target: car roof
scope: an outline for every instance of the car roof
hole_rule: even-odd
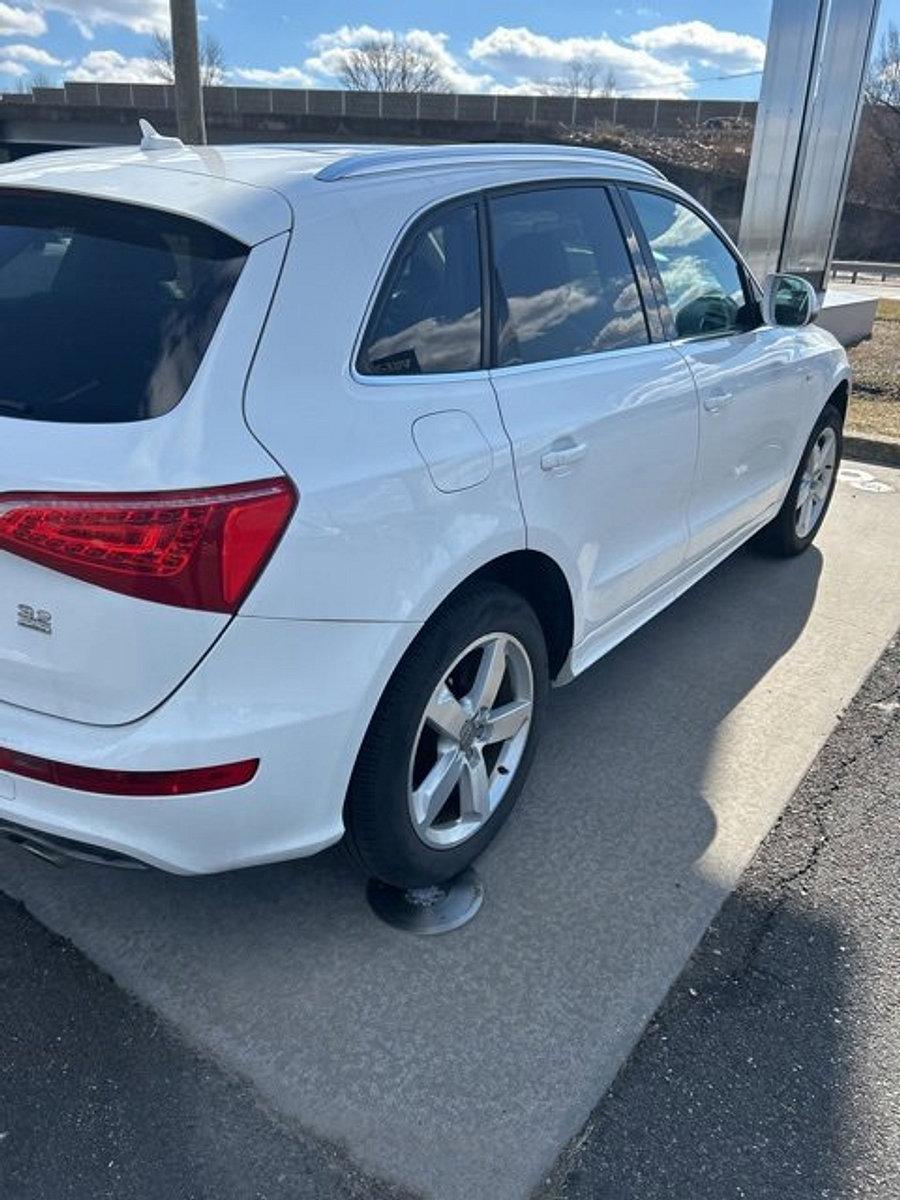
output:
[[[161,208],[204,221],[251,245],[291,228],[293,205],[306,189],[318,189],[374,178],[403,180],[410,173],[458,174],[471,171],[483,181],[484,168],[508,167],[545,176],[599,170],[609,178],[663,180],[661,173],[643,161],[622,154],[574,146],[518,144],[469,144],[410,146],[366,144],[262,144],[186,147],[175,139],[159,138],[152,130],[142,146],[63,151],[29,157],[0,168],[0,187],[52,189]],[[154,170],[153,187],[148,187],[147,170]]]

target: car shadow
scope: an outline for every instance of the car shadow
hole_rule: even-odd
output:
[[[716,818],[705,798],[707,776],[724,726],[730,716],[797,641],[812,612],[823,564],[822,554],[815,548],[791,561],[762,558],[749,547],[730,558],[685,595],[569,685],[552,693],[549,723],[519,820],[533,826],[543,853],[552,854],[562,877],[576,865],[588,874],[626,883],[633,875],[636,858],[645,872],[681,870],[701,857],[716,833]],[[493,854],[505,855],[509,850],[501,841]]]

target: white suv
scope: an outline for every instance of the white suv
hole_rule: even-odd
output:
[[[760,289],[724,232],[697,204],[645,163],[615,154],[547,146],[186,148],[149,137],[141,149],[76,151],[37,157],[0,169],[0,830],[33,849],[198,874],[310,854],[343,838],[370,873],[394,885],[420,885],[453,877],[490,842],[520,793],[542,726],[550,684],[575,677],[754,534],[779,555],[803,552],[820,526],[834,485],[849,387],[847,356],[829,334],[811,324],[816,297],[805,281],[781,276]]]

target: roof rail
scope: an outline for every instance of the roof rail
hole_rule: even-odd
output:
[[[378,147],[345,155],[324,166],[314,175],[317,180],[331,182],[359,177],[424,169],[442,169],[454,166],[481,166],[493,164],[566,163],[612,168],[659,179],[666,178],[661,172],[642,160],[622,153],[576,146],[529,144],[480,143],[382,148]]]

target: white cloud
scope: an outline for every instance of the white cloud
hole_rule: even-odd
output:
[[[38,11],[24,9],[4,3],[0,3],[0,36],[14,36],[37,37],[45,33],[47,29],[46,21]]]
[[[115,82],[160,83],[157,66],[150,57],[127,57],[112,49],[92,51],[83,57],[67,78],[77,81],[96,82]]]
[[[646,91],[656,96],[683,96],[693,87],[686,64],[668,62],[642,48],[623,45],[605,34],[595,37],[572,37],[558,39],[536,33],[525,27],[510,28],[499,26],[486,36],[473,40],[468,55],[474,62],[488,64],[497,74],[514,77],[517,90],[522,91],[560,75],[574,62],[589,63],[603,72],[612,70],[617,92]]]
[[[758,38],[718,28],[704,21],[686,21],[648,28],[619,41],[604,33],[590,36],[554,38],[527,28],[499,26],[472,41],[465,53],[454,53],[446,33],[417,28],[396,33],[367,24],[342,26],[320,34],[311,42],[309,56],[293,65],[236,67],[228,74],[233,81],[270,87],[339,86],[340,74],[350,52],[368,41],[393,37],[431,57],[445,85],[455,92],[533,93],[550,80],[561,78],[575,61],[596,67],[600,78],[612,71],[617,94],[676,97],[690,95],[697,71],[732,73],[762,68],[766,45]],[[67,14],[88,38],[100,27],[119,26],[143,36],[168,27],[168,0],[39,0],[39,8]],[[104,81],[158,81],[151,58],[140,55],[129,57],[114,49],[96,50],[79,61],[70,76],[74,79]],[[41,15],[0,2],[0,35],[17,20],[19,36],[36,36],[47,28]],[[0,47],[3,60],[21,65],[28,61],[36,66],[61,65],[48,59],[29,58]],[[22,20],[31,21],[27,32]]]
[[[639,32],[626,39],[632,46],[670,62],[681,63],[692,62],[704,68],[733,72],[761,70],[765,59],[765,43],[756,37],[717,28],[703,21],[695,20],[656,27]]]
[[[290,66],[283,66],[275,69],[255,68],[234,68],[229,74],[246,83],[269,87],[277,87],[281,86],[303,88],[314,87],[314,81],[311,76],[299,68]]]
[[[9,76],[19,78],[29,74],[29,68],[20,62],[6,59],[0,59],[0,76]]]
[[[312,74],[332,80],[337,80],[350,51],[370,41],[396,37],[404,44],[429,56],[434,62],[440,76],[452,90],[462,92],[480,92],[488,89],[493,81],[491,75],[471,73],[464,67],[448,48],[449,35],[415,28],[394,36],[390,30],[378,29],[369,25],[351,26],[344,25],[336,30],[319,35],[311,44],[316,54],[306,60],[304,65]]]
[[[59,67],[65,65],[63,61],[41,48],[25,44],[9,44],[0,47],[0,52],[5,58],[42,67]]]
[[[41,0],[41,6],[44,10],[55,11],[68,15],[85,38],[92,39],[97,26],[122,26],[136,33],[148,35],[159,29],[169,29],[169,8],[167,0],[66,0]]]

